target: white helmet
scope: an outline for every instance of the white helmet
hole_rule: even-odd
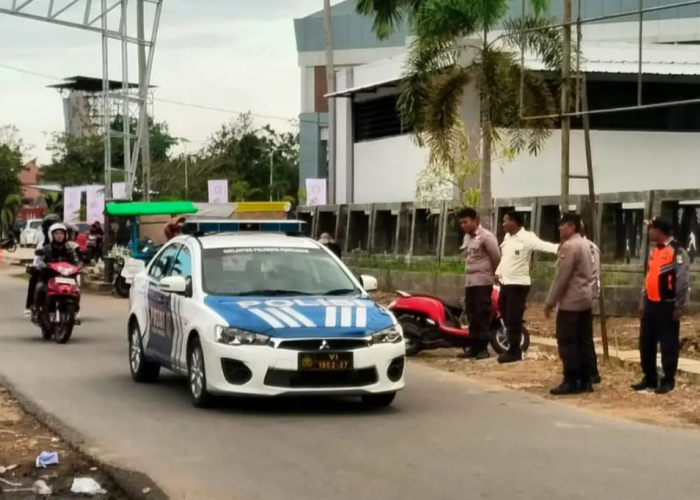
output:
[[[62,230],[65,234],[67,238],[68,233],[67,229],[65,225],[61,223],[57,223],[52,225],[49,229],[49,239],[52,243],[53,241],[53,235],[55,231]]]

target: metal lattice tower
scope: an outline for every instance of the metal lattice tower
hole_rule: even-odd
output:
[[[150,82],[163,0],[0,0],[0,13],[22,18],[83,30],[101,35],[102,53],[101,129],[104,140],[105,199],[112,199],[112,157],[111,146],[113,138],[122,138],[124,142],[124,161],[123,170],[125,177],[127,197],[132,198],[139,157],[142,161],[142,188],[144,200],[148,200],[150,196],[150,156],[148,106]],[[120,87],[110,82],[110,41],[115,41],[119,46],[121,69]],[[138,66],[138,84],[136,93],[129,82],[129,53],[137,50]],[[122,130],[112,130],[111,123],[117,109],[123,120]],[[136,135],[131,132],[130,125],[135,120],[139,120]]]

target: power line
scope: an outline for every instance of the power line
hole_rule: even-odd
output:
[[[267,115],[233,110],[212,106],[198,104],[166,99],[154,98],[154,102],[160,102],[166,104],[174,105],[228,114],[243,115],[249,115],[254,118],[269,120],[273,120],[284,121],[288,123],[309,123],[320,124],[320,121],[312,120],[305,120],[285,117],[272,115]],[[65,81],[65,79],[51,75],[27,70],[21,68],[0,63],[0,68],[14,71],[32,76],[35,76],[56,81]]]

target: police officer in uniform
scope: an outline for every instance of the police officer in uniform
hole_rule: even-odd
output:
[[[689,292],[689,261],[687,252],[672,236],[672,223],[665,218],[656,217],[647,223],[650,241],[655,247],[652,252],[648,264],[648,270],[643,289],[640,304],[641,327],[640,332],[640,350],[641,364],[644,377],[639,383],[632,385],[632,389],[639,391],[653,390],[658,394],[667,394],[675,388],[675,376],[678,368],[680,335],[680,318],[688,306]],[[656,361],[657,357],[657,346],[660,342],[663,376],[659,384]]]

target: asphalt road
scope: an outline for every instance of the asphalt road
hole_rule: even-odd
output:
[[[207,412],[191,408],[184,380],[166,375],[157,386],[136,386],[129,378],[125,329],[126,301],[101,297],[85,297],[84,310],[87,318],[67,347],[41,342],[38,330],[20,317],[25,285],[21,281],[0,276],[0,375],[43,409],[80,433],[95,456],[112,464],[146,473],[175,499],[260,500],[455,499],[611,499],[657,500],[661,498],[700,499],[700,433],[667,430],[599,416],[525,395],[466,382],[454,375],[414,366],[409,367],[408,387],[390,410],[380,413],[366,413],[358,403],[341,401],[234,401]]]

